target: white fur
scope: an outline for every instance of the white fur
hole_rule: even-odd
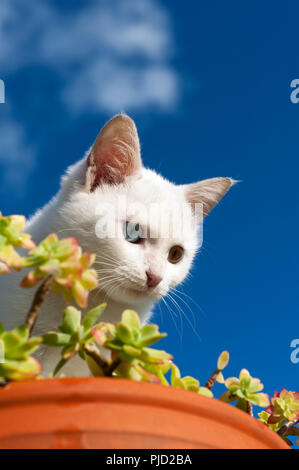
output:
[[[155,303],[171,289],[183,281],[188,274],[198,246],[198,234],[193,220],[192,205],[188,205],[189,209],[187,220],[188,228],[183,237],[179,237],[170,230],[169,238],[160,238],[158,221],[151,221],[151,227],[157,238],[148,238],[143,245],[130,243],[121,235],[115,238],[100,239],[96,236],[95,228],[100,216],[95,212],[98,204],[111,204],[115,206],[120,196],[125,197],[128,203],[139,203],[148,208],[153,204],[165,203],[165,207],[172,208],[186,207],[186,187],[174,185],[153,171],[142,167],[136,174],[125,178],[123,183],[115,185],[102,183],[92,192],[86,191],[85,180],[87,155],[70,168],[62,179],[61,188],[58,193],[43,209],[38,211],[29,221],[25,231],[31,234],[34,241],[38,243],[50,233],[54,232],[61,238],[75,236],[83,250],[96,253],[97,257],[95,265],[100,279],[100,287],[90,293],[88,310],[105,301],[107,306],[102,318],[107,321],[118,321],[124,308],[132,308],[138,312],[144,322],[148,321]],[[1,307],[1,320],[8,330],[23,323],[32,300],[33,290],[17,288],[19,283],[26,273],[23,271],[0,277]],[[51,293],[44,303],[34,330],[36,336],[56,328],[60,322],[65,305],[62,297]],[[59,350],[47,348],[38,353],[43,365],[45,374],[52,372],[59,359]],[[75,358],[63,370],[66,374],[75,376],[89,374],[85,362]],[[174,245],[180,245],[186,250],[183,258],[178,264],[171,264],[167,259],[168,251]],[[155,288],[146,289],[146,273],[149,270],[163,279]],[[138,222],[145,226],[150,224],[146,211],[140,209]],[[129,215],[122,212],[115,220],[116,225],[120,228]],[[174,216],[170,215],[169,224],[176,224],[173,218],[181,215],[177,212]]]

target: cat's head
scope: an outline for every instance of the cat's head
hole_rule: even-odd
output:
[[[72,228],[84,249],[97,254],[96,267],[99,275],[100,287],[109,298],[133,305],[141,301],[159,299],[184,280],[189,271],[196,252],[200,244],[199,232],[202,220],[225,194],[234,182],[229,178],[214,178],[187,185],[175,185],[153,171],[143,167],[140,154],[140,143],[134,122],[127,115],[118,115],[108,122],[101,131],[85,159],[70,168],[63,182],[65,201],[60,213],[68,226]]]

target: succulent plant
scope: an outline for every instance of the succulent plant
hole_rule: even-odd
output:
[[[200,384],[198,380],[190,376],[186,376],[182,378],[181,375],[179,368],[176,365],[172,364],[171,367],[171,384],[172,386],[177,388],[181,388],[185,390],[193,391],[198,393],[209,397],[213,397],[213,393],[206,387],[200,387]]]
[[[1,349],[3,356],[0,361],[0,381],[5,380],[22,381],[36,378],[41,372],[42,368],[39,362],[34,358],[30,356],[38,347],[42,341],[41,337],[29,338],[28,326],[23,325],[11,331],[6,331],[3,325],[0,322],[0,335]]]
[[[271,424],[275,424],[283,422],[287,420],[291,422],[295,422],[299,420],[299,392],[286,391],[288,390],[282,388],[281,392],[274,392],[274,395],[271,399],[271,403],[265,411],[268,415],[267,423]]]
[[[53,276],[53,281],[52,290],[57,293],[61,292],[64,296],[67,302],[70,303],[73,296],[78,305],[83,308],[87,307],[88,295],[88,291],[94,289],[98,284],[96,271],[90,268],[95,259],[95,255],[88,253],[83,253],[75,238],[68,238],[59,240],[55,234],[51,234],[29,253],[31,255],[24,260],[24,266],[29,267],[35,267],[35,269],[29,272],[23,280],[21,284],[22,287],[32,287],[48,276]]]
[[[10,267],[19,270],[23,267],[23,257],[14,248],[22,248],[30,250],[36,247],[29,234],[22,233],[24,229],[26,220],[24,216],[16,215],[3,217],[0,211],[0,274],[2,274],[10,272]]]
[[[294,444],[288,437],[295,437],[299,438],[299,429],[296,425],[299,420],[299,393],[297,392],[288,391],[282,388],[281,392],[275,392],[271,400],[271,404],[264,410],[258,414],[260,420],[271,429],[282,437],[288,445],[292,446]],[[299,445],[299,439],[297,439],[296,444]]]
[[[260,379],[251,377],[247,369],[242,369],[240,373],[239,378],[233,377],[228,378],[223,382],[228,389],[228,391],[221,395],[220,400],[227,402],[237,401],[237,407],[246,411],[247,407],[247,403],[248,403],[262,407],[265,407],[269,405],[269,399],[268,395],[264,393],[260,393],[264,387],[260,380]]]
[[[103,324],[92,330],[93,335],[98,344],[112,351],[114,358],[119,358],[122,362],[116,370],[117,376],[133,377],[138,380],[145,380],[155,382],[164,382],[164,375],[169,369],[172,356],[164,351],[154,349],[149,347],[167,335],[159,332],[157,325],[149,325],[141,326],[137,313],[131,310],[125,310],[122,315],[121,320],[117,325],[109,323]]]
[[[51,347],[62,347],[61,358],[54,371],[55,376],[68,360],[78,353],[81,358],[85,361],[85,356],[84,347],[91,339],[93,343],[92,329],[100,317],[106,306],[106,304],[102,304],[97,307],[89,311],[83,319],[81,319],[82,315],[81,312],[74,307],[68,306],[63,313],[62,324],[58,327],[59,331],[52,331],[44,335],[42,339],[43,343],[44,344]]]
[[[229,362],[229,352],[227,351],[223,351],[218,358],[217,363],[217,367],[216,369],[206,382],[205,387],[206,389],[211,390],[213,387],[216,381],[222,384],[224,383],[224,379],[222,371],[228,364]]]

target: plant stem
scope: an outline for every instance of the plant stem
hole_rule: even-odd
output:
[[[253,411],[252,404],[248,401],[246,401],[246,412],[251,416],[253,416]]]
[[[51,288],[53,282],[53,278],[52,276],[48,276],[42,283],[36,292],[30,309],[26,319],[26,323],[29,329],[29,337],[31,334],[33,329],[40,311],[42,305]]]
[[[86,343],[83,348],[85,353],[94,360],[94,362],[102,369],[104,377],[111,377],[115,369],[119,366],[121,362],[121,358],[117,358],[111,363],[110,364],[104,360],[102,358],[99,352],[90,344]]]
[[[86,343],[83,348],[85,353],[94,360],[94,361],[103,371],[104,375],[106,375],[105,373],[105,369],[106,371],[108,365],[106,361],[103,360],[99,352],[90,344]]]
[[[286,431],[293,426],[299,423],[299,420],[295,421],[297,422],[289,422],[285,424],[282,425],[277,432],[278,435],[283,436]]]
[[[121,359],[120,358],[116,358],[108,367],[105,375],[109,377],[111,377],[115,369],[120,365],[121,361]]]
[[[214,385],[216,381],[217,377],[221,371],[220,369],[216,369],[207,381],[205,385],[205,387],[211,390]]]

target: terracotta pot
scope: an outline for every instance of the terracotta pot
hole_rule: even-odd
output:
[[[0,448],[12,449],[21,448],[78,448],[82,449],[95,448],[125,449],[134,448],[162,449],[221,448],[283,449],[288,447],[281,438],[267,428],[260,422],[231,406],[210,398],[204,397],[191,392],[151,384],[119,379],[99,378],[63,378],[10,384],[4,388],[0,388]]]

